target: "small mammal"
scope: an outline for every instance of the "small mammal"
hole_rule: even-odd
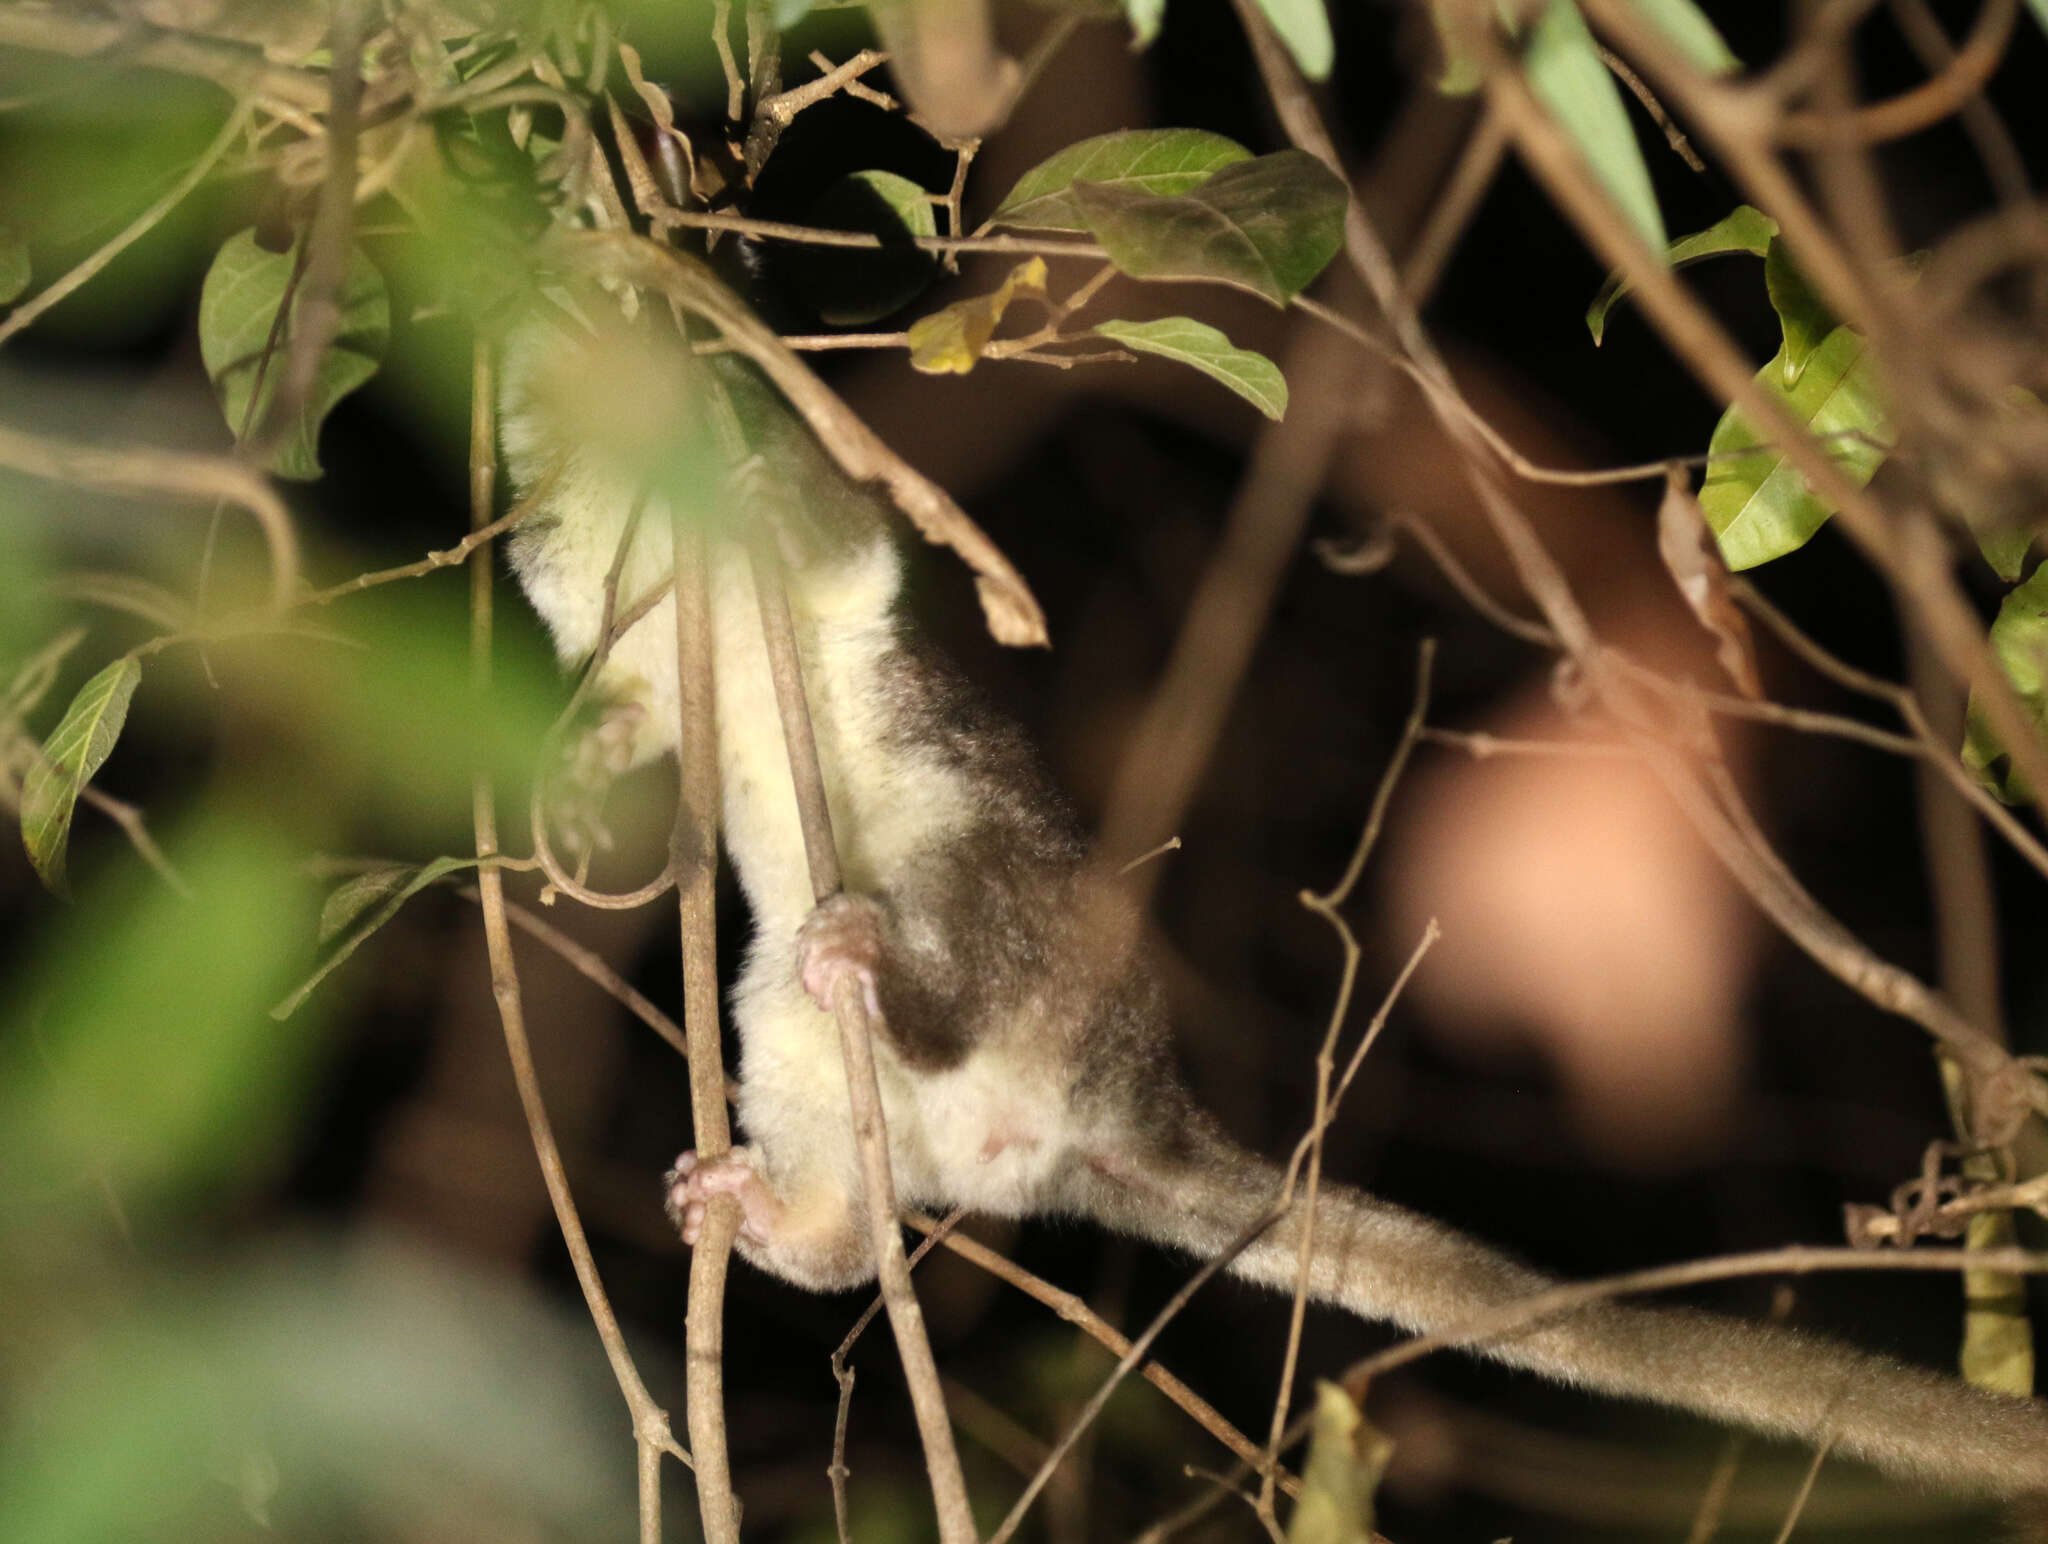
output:
[[[1072,1215],[1202,1256],[1216,1253],[1268,1207],[1280,1184],[1277,1167],[1233,1144],[1185,1092],[1175,1069],[1162,991],[1135,944],[1105,959],[1082,835],[1017,729],[993,713],[896,616],[901,570],[882,501],[843,479],[773,394],[726,371],[736,395],[748,397],[770,472],[796,491],[790,599],[847,891],[815,908],[748,562],[737,540],[714,543],[711,579],[724,835],[756,923],[731,1006],[741,1045],[739,1114],[747,1145],[712,1163],[685,1154],[667,1179],[669,1213],[693,1243],[710,1195],[739,1198],[741,1254],[758,1267],[814,1291],[849,1289],[874,1275],[830,991],[850,972],[876,1013],[875,1047],[896,1186],[905,1203],[1013,1216]],[[1573,1385],[1669,1405],[1839,1451],[1940,1489],[2000,1498],[2048,1494],[2048,1405],[1982,1393],[1955,1380],[1806,1335],[1685,1309],[1598,1304],[1472,1349]],[[549,498],[511,537],[511,562],[567,662],[595,648],[604,583],[638,490],[601,456],[560,440],[534,382],[550,349],[516,337],[508,353],[501,419],[508,466],[521,488],[555,478]],[[1549,1279],[1435,1221],[1352,1188],[1322,1186],[1309,1277],[1314,1298],[1417,1331],[1443,1328],[1542,1291]],[[600,683],[622,706],[627,763],[658,755],[673,739],[677,689],[672,619],[666,602],[619,641]],[[621,570],[620,604],[665,578],[672,558],[667,514],[650,507]],[[1239,1277],[1292,1290],[1300,1214],[1280,1220],[1229,1267]]]

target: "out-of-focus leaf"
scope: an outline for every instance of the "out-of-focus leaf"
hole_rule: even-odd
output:
[[[776,26],[782,29],[790,28],[803,19],[814,7],[816,0],[774,0],[773,13]]]
[[[141,664],[134,657],[124,655],[99,671],[81,687],[24,781],[20,811],[22,835],[30,861],[47,886],[61,893],[65,885],[65,851],[72,817],[78,797],[115,746],[141,673]]]
[[[262,812],[243,808],[170,833],[164,843],[191,888],[188,899],[139,874],[125,875],[111,893],[88,895],[27,953],[36,974],[0,1011],[0,1169],[15,1197],[66,1191],[86,1175],[98,1176],[132,1211],[160,1196],[200,1192],[261,1157],[289,1110],[294,1076],[314,1043],[307,1035],[281,1035],[263,1012],[282,985],[284,963],[300,953],[310,917],[292,845]]]
[[[2029,10],[2044,33],[2048,35],[2048,0],[2027,0]]]
[[[2033,529],[2023,526],[1977,531],[1976,538],[1980,551],[1995,573],[2008,583],[2016,583],[2024,570],[2025,560],[2037,533]]]
[[[1044,300],[1047,271],[1043,258],[1034,257],[1016,266],[996,291],[956,302],[915,322],[908,330],[911,366],[924,373],[968,373],[981,358],[1010,303],[1020,296]]]
[[[1125,0],[1125,11],[1133,31],[1134,46],[1141,49],[1150,45],[1156,37],[1163,21],[1166,0]]]
[[[1367,1544],[1372,1535],[1373,1498],[1391,1450],[1391,1443],[1366,1422],[1356,1403],[1336,1383],[1318,1382],[1308,1458],[1303,1473],[1302,1492],[1288,1526],[1288,1544]]]
[[[231,431],[260,427],[285,379],[304,296],[294,279],[294,254],[268,252],[258,244],[254,230],[246,230],[222,244],[201,291],[199,328],[202,357]],[[375,374],[389,336],[389,303],[382,274],[360,249],[352,249],[338,297],[340,320],[331,344],[318,366],[305,403],[271,459],[270,468],[282,476],[304,480],[318,477],[317,439],[320,426],[332,406]],[[292,313],[270,350],[274,324],[289,295]],[[259,395],[252,414],[251,395]]]
[[[1813,352],[1836,328],[1837,322],[1794,265],[1782,239],[1774,237],[1765,256],[1765,278],[1768,297],[1780,321],[1782,333],[1783,384],[1789,386],[1804,369]]]
[[[1710,228],[1675,240],[1666,249],[1666,260],[1676,269],[1716,256],[1739,253],[1765,257],[1778,230],[1775,220],[1750,206],[1741,205]],[[1623,275],[1616,271],[1606,281],[1587,310],[1586,321],[1596,346],[1603,342],[1605,321],[1612,306],[1631,288]]]
[[[1077,180],[1165,198],[1194,191],[1225,166],[1252,159],[1247,148],[1221,135],[1193,129],[1147,129],[1122,131],[1082,140],[1061,150],[1022,175],[991,216],[990,224],[1020,228],[1086,231],[1089,223],[1074,201],[1070,188]]]
[[[1615,82],[1573,0],[1554,0],[1531,31],[1522,59],[1531,89],[1577,146],[1591,170],[1646,242],[1659,251],[1668,244],[1646,164]]]
[[[0,226],[0,304],[10,303],[24,293],[32,279],[32,266],[27,244],[17,233]]]
[[[2048,562],[2043,563],[2022,583],[2008,593],[1990,629],[1989,639],[1994,653],[2020,699],[2037,734],[2048,733]],[[2032,794],[2014,768],[1973,691],[1967,716],[1962,761],[1992,793],[2009,803],[2023,803]]]
[[[822,248],[790,254],[783,265],[805,300],[829,325],[864,326],[903,308],[927,288],[938,268],[933,255],[911,244],[911,239],[936,235],[935,211],[925,188],[910,179],[883,170],[862,170],[850,174],[831,185],[809,211],[809,223],[822,228],[878,235],[884,245],[877,251]]]
[[[1710,441],[1711,460],[1699,498],[1730,568],[1742,571],[1802,546],[1832,513],[1778,450],[1762,447],[1762,437],[1739,410],[1731,408],[1722,418]],[[1775,357],[1756,375],[1758,384],[1782,398],[1795,419],[1823,441],[1826,452],[1843,475],[1859,486],[1868,481],[1883,458],[1889,430],[1884,405],[1863,337],[1843,326],[1827,336],[1787,390],[1783,358]]]
[[[112,1540],[398,1539],[414,1534],[424,1498],[461,1495],[463,1536],[592,1544],[632,1534],[632,1495],[605,1440],[609,1390],[591,1358],[587,1330],[510,1282],[369,1231],[342,1244],[274,1228],[263,1253],[175,1250],[181,1271],[133,1269],[116,1287],[55,1304],[10,1297],[10,1327],[31,1342],[45,1326],[70,1325],[73,1342],[35,1368],[35,1419],[17,1422],[0,1454],[0,1520],[10,1541],[81,1544]],[[276,1527],[252,1526],[248,1507],[271,1501]],[[285,1045],[301,1038],[265,1025],[267,1037]]]
[[[291,1016],[326,977],[396,915],[407,900],[448,874],[475,865],[477,859],[442,857],[414,869],[383,869],[351,879],[332,893],[322,907],[318,935],[325,941],[374,904],[377,910],[348,932],[314,971],[269,1011],[279,1021]]]
[[[1744,696],[1760,701],[1763,696],[1747,620],[1731,595],[1728,570],[1705,518],[1681,471],[1672,473],[1658,513],[1659,553],[1677,588],[1698,621],[1718,640],[1717,660]]]
[[[132,615],[164,632],[181,631],[194,625],[195,611],[192,602],[162,586],[137,575],[115,572],[74,572],[58,576],[49,587],[53,595]]]
[[[1285,305],[1321,272],[1342,246],[1342,226],[1349,195],[1345,181],[1309,152],[1288,150],[1223,167],[1192,193],[1161,198],[1124,188],[1079,181],[1071,185],[1075,202],[1117,267],[1137,279],[1216,280],[1251,291],[1277,306]]]
[[[1334,42],[1324,0],[1256,0],[1260,8],[1289,51],[1304,76],[1316,82],[1327,79],[1334,60]]]
[[[1471,95],[1482,83],[1482,73],[1476,60],[1458,43],[1450,17],[1454,6],[1462,7],[1462,0],[1430,0],[1430,11],[1442,55],[1442,68],[1434,85],[1440,93],[1453,96]]]
[[[55,682],[61,663],[87,635],[85,628],[69,628],[36,650],[19,666],[9,683],[4,703],[0,705],[0,717],[19,717],[33,711]]]
[[[1263,354],[1235,347],[1221,330],[1187,317],[1170,317],[1147,322],[1115,320],[1097,324],[1093,331],[1136,350],[1185,363],[1225,385],[1274,421],[1283,417],[1287,404],[1287,385],[1279,367]]]
[[[1706,75],[1723,75],[1738,72],[1742,66],[1711,21],[1693,0],[1631,0],[1635,9],[1683,54],[1689,64]]]
[[[1958,1368],[1966,1382],[1990,1391],[2023,1399],[2034,1395],[2034,1346],[2023,1278],[2009,1273],[1975,1270],[1964,1272],[1964,1334]],[[1964,1245],[1973,1250],[2012,1248],[2019,1243],[2012,1212],[1983,1212],[1969,1218]]]

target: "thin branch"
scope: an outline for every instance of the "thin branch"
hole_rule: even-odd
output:
[[[761,103],[757,111],[771,119],[781,128],[786,128],[800,112],[846,88],[862,75],[886,62],[887,55],[875,49],[864,49],[838,66],[824,66],[824,73],[803,85],[786,89]]]
[[[1810,1498],[1820,1472],[1834,1444],[1835,1438],[1831,1432],[1816,1449],[1788,1510],[1781,1528],[1775,1539],[1775,1544],[1788,1544]]]
[[[715,909],[719,786],[712,623],[705,537],[701,524],[679,506],[671,515],[675,645],[679,690],[677,733],[680,782],[671,860],[678,891],[685,1027],[690,1050],[690,1085],[694,1143],[700,1162],[723,1158],[732,1148],[721,1055]],[[730,1255],[741,1217],[736,1197],[711,1197],[692,1255],[686,1326],[686,1412],[697,1474],[700,1516],[707,1544],[738,1544],[739,1510],[732,1488],[723,1397],[723,1300]]]
[[[1970,36],[1935,76],[1917,87],[1885,101],[1840,112],[1805,112],[1788,114],[1776,125],[1776,140],[1791,147],[1811,149],[1872,146],[1916,133],[1956,114],[1980,90],[2003,59],[2017,15],[2019,0],[1983,0]]]
[[[944,1247],[1032,1298],[1121,1359],[1130,1351],[1132,1342],[1077,1295],[1049,1283],[974,1238],[955,1232],[944,1237]],[[1262,1474],[1270,1466],[1262,1450],[1185,1383],[1158,1362],[1147,1359],[1138,1366],[1138,1373],[1241,1461]],[[1273,1466],[1276,1484],[1291,1497],[1300,1494],[1300,1481],[1279,1466]],[[928,1217],[908,1211],[902,1219],[914,1228],[929,1234],[937,1225]]]
[[[325,110],[328,100],[328,84],[316,73],[267,64],[257,54],[236,45],[138,25],[126,21],[89,19],[78,13],[39,6],[9,4],[0,7],[0,47],[124,63],[212,80],[238,97],[263,96],[316,112]]]
[[[1333,1118],[1332,1082],[1337,1047],[1362,953],[1354,932],[1341,915],[1379,838],[1390,801],[1426,724],[1436,641],[1425,638],[1419,646],[1414,701],[1400,737],[1380,779],[1351,858],[1336,883],[1324,893],[1301,892],[1300,903],[1327,922],[1338,937],[1343,956],[1342,984],[1315,1059],[1316,1091],[1308,1154],[1305,1198],[1287,1340],[1269,1424],[1265,1470],[1255,1508],[1263,1520],[1274,1523],[1272,1465],[1276,1464],[1291,1401],[1307,1304],[1323,1158],[1323,1133]],[[1381,1017],[1353,1057],[1344,1082],[1348,1083],[1385,1017]]]
[[[942,1544],[973,1544],[977,1534],[936,1367],[904,1255],[888,1151],[885,1118],[873,1057],[870,1022],[859,983],[849,975],[840,980],[831,1005],[840,1036],[872,1249],[925,1452]],[[815,898],[821,903],[840,891],[841,877],[795,638],[777,561],[763,538],[749,542],[763,633],[783,729]]]
[[[288,509],[262,473],[236,459],[140,447],[106,448],[65,441],[0,426],[0,466],[35,477],[134,496],[196,501],[220,499],[246,509],[256,520],[268,545],[272,571],[272,607],[282,612],[297,599],[299,580],[299,546]]]
[[[1052,1474],[1096,1418],[1121,1382],[1146,1357],[1152,1344],[1204,1284],[1229,1265],[1290,1210],[1306,1154],[1327,1123],[1415,970],[1441,934],[1433,918],[1366,1028],[1324,1112],[1296,1144],[1277,1194],[1267,1208],[1212,1258],[1206,1261],[1156,1314],[1081,1409],[987,1544],[1008,1544]],[[1332,1013],[1340,1018],[1347,1013],[1355,980],[1355,959],[1346,969]]]
[[[306,246],[304,269],[296,300],[287,300],[280,313],[290,317],[291,331],[286,371],[256,431],[239,437],[242,456],[260,466],[298,429],[302,412],[313,396],[317,374],[342,322],[341,298],[352,251],[351,234],[357,191],[358,147],[363,91],[362,64],[367,0],[333,0],[329,33],[329,107],[325,119],[325,170]]]
[[[525,1026],[522,997],[510,939],[502,876],[493,860],[499,855],[495,797],[488,771],[479,765],[472,782],[473,823],[480,868],[478,879],[493,992],[520,1102],[547,1193],[588,1310],[629,1411],[640,1456],[642,1544],[660,1544],[659,1486],[645,1484],[649,1449],[691,1462],[672,1436],[667,1415],[654,1400],[637,1372],[591,1254],[544,1102]],[[492,421],[493,373],[487,348],[480,342],[475,351],[471,447],[471,527],[487,525],[494,500],[496,452]],[[488,690],[491,677],[492,574],[487,552],[478,552],[470,566],[472,682],[479,695]]]
[[[463,563],[481,546],[517,526],[552,495],[558,474],[552,468],[515,506],[504,515],[471,532],[451,548],[432,550],[421,560],[378,571],[364,573],[330,587],[307,594],[300,603],[304,606],[327,605],[340,598],[388,583],[415,578]]]

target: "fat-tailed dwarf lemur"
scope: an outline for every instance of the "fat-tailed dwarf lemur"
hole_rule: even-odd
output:
[[[1279,1169],[1235,1144],[1192,1102],[1177,1073],[1162,990],[1132,927],[1104,928],[1084,837],[1020,733],[969,690],[898,615],[901,567],[885,502],[843,477],[771,389],[735,368],[714,372],[752,421],[755,446],[783,490],[778,536],[794,555],[787,586],[846,889],[815,907],[739,511],[712,548],[711,585],[724,840],[751,908],[755,930],[730,1005],[740,1044],[738,1111],[746,1145],[713,1162],[685,1154],[669,1177],[669,1212],[692,1243],[711,1194],[740,1200],[739,1252],[759,1268],[815,1291],[847,1289],[874,1276],[839,1040],[827,1002],[838,975],[853,971],[870,999],[893,1179],[903,1203],[1013,1216],[1072,1215],[1200,1256],[1218,1252],[1273,1202]],[[1807,1335],[1685,1309],[1600,1303],[1473,1348],[1481,1354],[1581,1387],[1662,1403],[1839,1451],[1940,1489],[1995,1496],[2048,1495],[2048,1408]],[[550,323],[515,333],[506,351],[501,440],[516,485],[553,487],[510,539],[511,562],[565,662],[587,659],[597,642],[606,577],[641,490],[629,470],[563,432],[545,377],[577,343],[574,328]],[[1445,1328],[1544,1291],[1549,1278],[1431,1219],[1352,1188],[1321,1186],[1307,1286],[1314,1298],[1417,1331]],[[598,681],[624,730],[621,765],[653,758],[675,742],[678,686],[672,606],[666,599],[620,639]],[[668,512],[648,499],[615,588],[619,606],[667,578],[673,550]],[[1230,1263],[1234,1275],[1290,1291],[1297,1275],[1299,1205]]]

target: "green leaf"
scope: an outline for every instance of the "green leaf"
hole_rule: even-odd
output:
[[[1739,411],[1731,407],[1718,424],[1708,447],[1712,457],[1699,498],[1731,570],[1747,569],[1801,547],[1833,513],[1778,450],[1760,448],[1763,438]],[[1823,442],[1830,460],[1857,486],[1867,483],[1883,458],[1888,429],[1884,405],[1863,337],[1843,326],[1830,334],[1813,353],[1787,390],[1783,352],[1759,370],[1756,383],[1783,399],[1795,419]]]
[[[1967,1383],[1990,1391],[2022,1399],[2030,1398],[2034,1390],[2035,1355],[2023,1277],[2005,1273],[1971,1269],[1963,1274],[1965,1305],[1963,1341],[1959,1357],[1959,1370]],[[2019,1244],[2012,1212],[1982,1212],[1969,1218],[1965,1243],[1972,1250],[2010,1249]]]
[[[1389,1441],[1366,1422],[1356,1403],[1336,1383],[1318,1382],[1309,1450],[1302,1478],[1302,1492],[1288,1526],[1287,1544],[1368,1544],[1372,1536],[1372,1501],[1392,1447]]]
[[[1712,23],[1692,0],[1633,0],[1634,7],[1648,23],[1664,34],[1666,40],[1677,48],[1694,68],[1707,75],[1724,75],[1738,72],[1743,67]]]
[[[1244,398],[1270,419],[1282,419],[1287,405],[1287,386],[1281,371],[1269,358],[1257,352],[1236,348],[1222,331],[1190,318],[1177,316],[1146,322],[1114,320],[1095,325],[1093,331],[1136,350],[1181,362],[1211,377]]]
[[[1257,0],[1260,9],[1288,49],[1304,76],[1315,81],[1327,80],[1334,58],[1334,43],[1324,0]]]
[[[1192,192],[1225,166],[1252,159],[1247,148],[1223,136],[1195,129],[1127,130],[1089,138],[1066,147],[1022,175],[990,218],[990,224],[1019,228],[1086,231],[1089,224],[1070,193],[1076,179],[1164,198]]]
[[[127,1206],[141,1210],[173,1197],[201,1195],[226,1176],[261,1166],[294,1113],[293,1089],[319,1042],[313,1035],[278,1035],[262,1010],[281,988],[281,972],[309,923],[299,861],[271,812],[244,806],[217,810],[202,823],[182,822],[165,833],[164,845],[189,885],[190,896],[175,894],[149,874],[120,868],[95,885],[24,953],[25,979],[0,1005],[0,1177],[12,1202],[34,1205],[35,1194],[55,1190],[64,1198],[51,1223],[77,1211],[72,1193],[83,1175],[92,1175]]]
[[[270,348],[275,323],[289,291],[295,291],[293,254],[265,252],[249,229],[230,238],[217,253],[203,284],[198,320],[202,357],[229,426],[237,435],[261,425],[289,369],[289,354],[304,294],[292,293],[292,314]],[[359,249],[352,249],[338,298],[341,320],[296,421],[272,457],[269,468],[284,477],[310,481],[321,473],[316,449],[319,427],[336,403],[375,374],[389,335],[389,303],[382,275]],[[249,407],[260,380],[260,395],[253,414]]]
[[[32,269],[30,255],[26,242],[12,230],[0,226],[0,304],[11,303],[24,293],[32,279]]]
[[[1994,655],[2011,683],[2037,733],[2048,733],[2048,562],[2041,563],[2027,580],[2009,592],[1990,628],[1989,639]],[[2016,775],[1973,690],[1967,716],[1961,760],[1989,790],[2008,803],[2024,803],[2031,795],[2022,778]]]
[[[1133,30],[1133,46],[1141,49],[1150,45],[1156,37],[1162,24],[1166,0],[1125,0],[1125,11]]]
[[[1246,289],[1280,307],[1315,278],[1340,249],[1348,189],[1343,179],[1307,151],[1288,150],[1226,166],[1191,193],[1160,198],[1126,188],[1083,181],[1073,183],[1073,195],[1090,228],[1120,270],[1139,279],[1213,280]]]
[[[1766,257],[1778,230],[1775,220],[1750,206],[1740,205],[1712,227],[1671,242],[1665,249],[1666,261],[1676,269],[1713,257],[1735,253]],[[1625,277],[1618,272],[1611,274],[1587,310],[1586,321],[1596,346],[1602,343],[1606,318],[1612,306],[1627,293],[1630,287]]]
[[[293,991],[269,1010],[272,1017],[282,1022],[298,1009],[324,979],[397,914],[407,900],[450,873],[476,865],[478,859],[442,857],[413,870],[384,869],[349,880],[330,895],[321,912],[320,933],[323,941],[382,898],[382,904],[338,943],[326,959]]]
[[[80,688],[25,780],[19,809],[23,839],[31,863],[49,889],[62,893],[65,880],[65,848],[75,805],[84,788],[115,747],[141,674],[141,664],[126,654],[98,672]]]
[[[1440,95],[1465,96],[1476,92],[1484,81],[1477,59],[1460,46],[1451,16],[1453,5],[1462,6],[1462,0],[1430,0],[1430,12],[1442,58],[1442,67],[1434,84]]]
[[[1619,90],[1573,0],[1554,0],[1531,32],[1523,60],[1530,87],[1577,146],[1596,177],[1651,248],[1661,250],[1668,242],[1647,169]]]
[[[2048,34],[2048,0],[2028,0],[2028,7],[2044,34]]]
[[[2037,533],[2032,526],[2020,525],[1977,531],[1975,535],[1980,551],[1989,565],[1997,575],[2008,583],[2016,583],[2024,569],[2025,559],[2032,546]]]
[[[1782,240],[1773,238],[1765,257],[1766,292],[1780,321],[1783,340],[1781,355],[1785,371],[1783,384],[1789,385],[1804,369],[1814,349],[1838,326],[1837,321],[1800,274]]]

